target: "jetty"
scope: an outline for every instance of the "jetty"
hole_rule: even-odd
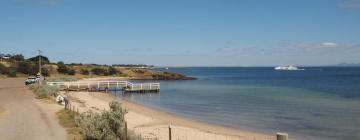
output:
[[[46,84],[51,86],[55,86],[60,89],[58,90],[73,91],[79,91],[83,90],[90,91],[122,91],[125,93],[138,93],[155,92],[159,92],[160,90],[160,83],[134,83],[127,81],[75,81],[73,82],[46,82]]]

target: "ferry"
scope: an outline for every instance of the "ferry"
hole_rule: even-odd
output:
[[[278,66],[273,69],[278,70],[289,70],[287,71],[296,70],[305,70],[303,69],[299,69],[298,67],[290,65],[285,65],[281,66]]]

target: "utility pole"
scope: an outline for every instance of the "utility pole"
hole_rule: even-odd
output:
[[[41,50],[38,50],[39,56],[38,55],[39,59],[39,74],[41,77]]]
[[[38,55],[39,59],[39,71],[38,75],[39,73],[39,79],[40,77],[39,82],[40,86],[42,82],[41,66],[41,50],[38,50],[39,56]]]

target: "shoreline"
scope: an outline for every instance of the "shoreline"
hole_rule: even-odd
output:
[[[182,139],[187,140],[191,139],[198,140],[203,139],[230,140],[265,140],[263,139],[271,140],[275,139],[275,132],[273,135],[265,133],[236,128],[233,128],[205,122],[181,116],[142,105],[111,96],[105,93],[97,92],[63,92],[61,93],[67,95],[72,103],[70,104],[73,106],[80,112],[90,111],[100,111],[104,109],[109,109],[108,104],[111,101],[117,101],[121,102],[123,107],[129,111],[125,116],[125,118],[128,123],[128,128],[141,135],[142,137],[151,139],[156,137],[162,140],[168,139],[169,125],[172,129],[172,136],[176,139]]]
[[[137,109],[138,108],[140,108],[147,111],[141,112],[143,116],[144,115],[150,115],[154,116],[158,119],[161,119],[169,124],[176,125],[193,128],[195,129],[199,129],[203,131],[219,134],[234,136],[239,136],[251,134],[256,139],[262,139],[259,137],[267,137],[265,138],[273,137],[269,134],[258,132],[254,132],[249,130],[238,128],[234,128],[212,123],[183,116],[179,116],[173,113],[168,112],[146,106],[122,99],[121,101],[124,105],[127,108],[131,109],[132,108],[136,108],[132,111],[139,113]]]

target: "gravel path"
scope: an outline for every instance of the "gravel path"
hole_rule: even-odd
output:
[[[24,84],[24,78],[16,78],[14,79],[1,79],[0,82],[0,132],[1,140],[20,140],[24,139],[31,140],[62,140],[66,139],[65,129],[58,124],[58,120],[56,119],[55,112],[61,109],[62,107],[58,105],[54,104],[46,103],[36,99],[34,95],[27,88]]]

